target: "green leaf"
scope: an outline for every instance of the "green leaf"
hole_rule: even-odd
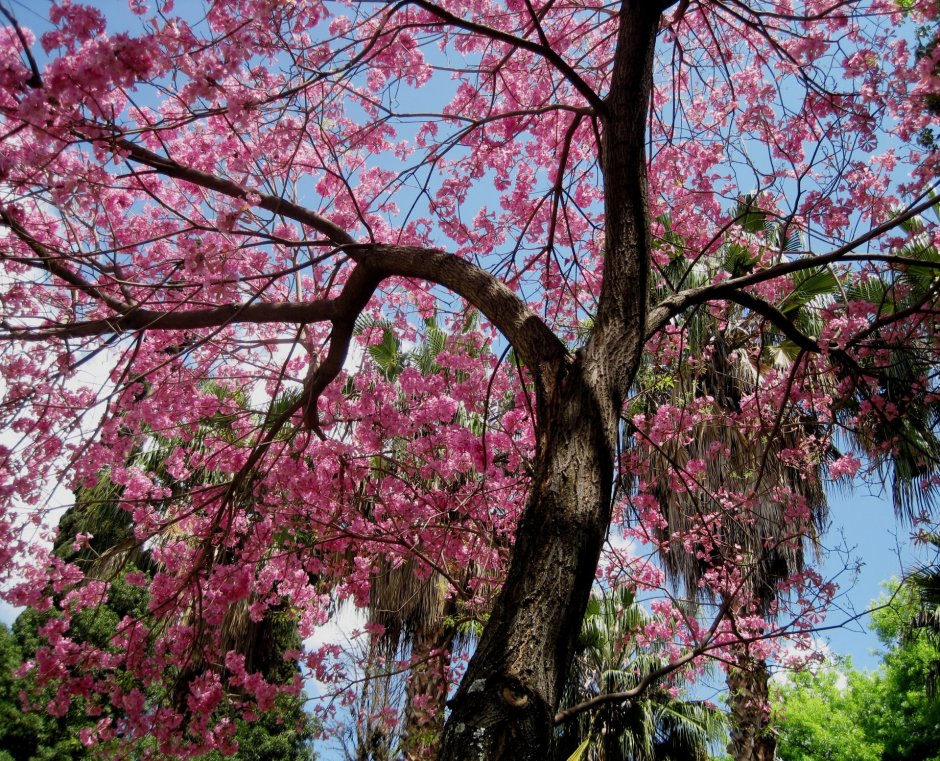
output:
[[[737,207],[736,220],[737,224],[747,232],[752,233],[760,233],[765,231],[767,227],[768,213],[758,208],[755,204],[757,200],[756,196],[748,194],[744,197]]]
[[[385,319],[378,319],[370,315],[360,314],[356,319],[354,323],[354,335],[359,336],[363,334],[368,329],[374,327],[381,327],[387,329],[392,327],[391,322]]]
[[[785,371],[790,368],[800,352],[800,347],[792,341],[787,340],[767,348],[767,358],[769,362],[775,369]]]
[[[426,344],[435,357],[444,350],[448,334],[437,323],[434,318],[426,320]]]
[[[381,343],[369,346],[367,350],[372,358],[388,378],[393,378],[401,372],[400,361],[400,349],[398,340],[392,331],[386,328],[383,334],[383,339]]]
[[[793,253],[803,250],[802,240],[798,230],[787,236],[786,229],[783,225],[774,230],[772,237],[774,247],[785,252]]]
[[[850,300],[864,301],[877,307],[880,314],[892,314],[894,310],[893,299],[890,295],[888,285],[881,279],[874,277],[870,277],[865,280],[859,281],[849,287],[846,294]]]
[[[738,243],[732,243],[724,246],[724,254],[723,269],[730,273],[732,277],[737,277],[749,273],[758,259],[757,255],[752,254],[750,250]]]
[[[468,333],[476,329],[480,322],[480,312],[474,308],[467,308],[461,331],[463,333]]]
[[[792,278],[793,286],[793,291],[785,297],[778,306],[784,315],[791,316],[795,311],[821,296],[832,295],[838,287],[838,280],[830,268],[820,267],[795,272]]]

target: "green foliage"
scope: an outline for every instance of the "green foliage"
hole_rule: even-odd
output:
[[[831,268],[824,267],[796,271],[792,276],[793,289],[780,303],[778,307],[785,316],[795,320],[799,318],[799,310],[807,306],[820,297],[831,296],[838,287],[838,281]]]
[[[586,761],[667,761],[674,760],[704,761],[709,758],[708,749],[725,731],[724,717],[717,708],[703,702],[674,697],[666,684],[654,684],[636,700],[612,702],[562,725],[555,738],[554,759]],[[596,696],[630,690],[647,674],[662,665],[661,657],[650,647],[639,647],[636,636],[649,621],[648,615],[636,601],[630,590],[620,589],[608,596],[591,597],[580,635],[576,656],[563,693],[561,707],[569,707]]]
[[[876,678],[856,671],[849,664],[839,668],[827,669],[815,673],[805,672],[794,675],[778,689],[774,723],[779,725],[778,754],[782,761],[878,761],[882,758],[883,746],[876,738],[869,737],[867,729],[861,722],[869,706],[868,701],[877,690]]]
[[[915,597],[916,608],[914,616],[907,627],[906,639],[910,640],[916,638],[926,639],[940,655],[940,535],[935,534],[926,536],[927,541],[933,546],[936,552],[933,562],[916,569],[911,575],[909,584]],[[930,666],[926,687],[928,696],[935,697],[940,693],[940,656]]]
[[[17,684],[12,675],[22,662],[22,651],[13,633],[4,625],[0,625],[0,761],[17,761],[21,758],[28,758],[35,754],[43,723],[42,718],[35,714],[24,715],[20,708]]]
[[[873,673],[859,673],[847,663],[815,673],[797,674],[777,690],[775,718],[780,728],[779,755],[783,761],[815,761],[820,758],[835,761],[940,761],[940,701],[928,695],[927,686],[940,659],[940,651],[929,633],[910,627],[921,611],[917,591],[910,585],[899,587],[895,583],[892,596],[881,599],[872,616],[872,627],[886,647],[880,671]]]
[[[235,756],[224,756],[217,752],[203,756],[199,761],[222,761],[227,758],[237,761],[313,761],[317,758],[310,744],[314,728],[311,720],[303,714],[300,700],[282,694],[276,702],[274,709],[262,715],[254,722],[239,721],[236,736],[239,748]]]
[[[909,583],[900,587],[892,597],[881,601],[885,606],[874,613],[872,626],[887,649],[883,661],[883,674],[880,678],[882,689],[880,711],[873,711],[870,720],[873,729],[884,742],[886,761],[940,761],[940,701],[927,696],[927,687],[940,659],[940,651],[926,632],[912,629],[911,624],[919,614],[920,604],[915,590]]]

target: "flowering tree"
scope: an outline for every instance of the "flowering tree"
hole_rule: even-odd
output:
[[[935,412],[937,261],[933,227],[906,225],[932,206],[936,156],[929,150],[937,50],[918,56],[908,26],[933,22],[936,3],[883,0],[514,1],[368,3],[265,0],[211,1],[197,12],[133,0],[134,29],[114,32],[99,10],[65,1],[51,5],[50,28],[33,33],[2,5],[0,191],[4,424],[15,436],[2,450],[2,556],[10,601],[42,608],[61,601],[35,665],[38,681],[58,685],[47,710],[67,711],[72,694],[121,708],[124,720],[102,720],[87,743],[155,736],[163,754],[230,748],[232,729],[220,705],[268,706],[281,687],[269,684],[215,635],[232,604],[246,604],[256,622],[275,605],[293,612],[305,637],[330,617],[338,598],[366,607],[378,566],[441,575],[465,616],[486,621],[471,660],[454,665],[460,680],[441,742],[440,758],[543,758],[552,725],[612,701],[632,699],[665,673],[742,642],[762,658],[772,635],[816,626],[833,589],[809,569],[777,579],[772,622],[765,619],[752,578],[767,558],[791,553],[815,530],[799,485],[764,476],[782,468],[815,472],[847,431],[875,465],[901,446],[915,453],[909,480],[919,494],[933,486],[936,467],[909,410]],[[719,603],[704,620],[676,601],[658,600],[653,638],[669,642],[663,666],[630,689],[555,713],[593,581],[659,587],[658,570],[621,543],[601,554],[611,523],[628,520],[630,538],[699,558],[702,584]],[[105,599],[108,583],[52,556],[36,536],[51,483],[90,487],[107,475],[160,569],[149,584],[151,617],[124,620],[111,648],[94,648],[69,637],[70,616]],[[653,407],[628,404],[644,351],[654,358],[639,389],[670,383],[670,367],[703,373],[716,350],[735,352],[752,373],[747,392],[730,407],[702,393],[656,394]],[[384,372],[360,357],[389,339],[416,344],[435,312],[455,336],[434,359],[441,373]],[[648,460],[629,446],[639,437],[672,458],[671,488],[693,496],[696,513],[667,535]],[[780,531],[742,549],[722,525],[754,523],[757,504],[781,510]],[[762,450],[756,472],[719,485],[698,476],[715,461],[740,462],[735,445]],[[155,435],[178,443],[156,474],[128,462]],[[715,437],[703,456],[680,457],[691,432],[712,424],[734,429],[738,437]],[[331,642],[302,655],[321,683],[340,680]],[[712,314],[716,341],[688,340],[695,310]],[[863,475],[861,459],[849,451],[829,464],[830,477]],[[108,364],[111,375],[97,390],[74,379],[89,363]],[[826,280],[825,299],[804,299],[807,279]],[[775,223],[763,232],[739,223],[752,211]],[[469,309],[483,314],[482,327],[463,330]],[[224,438],[204,423],[225,417]],[[254,408],[232,402],[237,389]]]

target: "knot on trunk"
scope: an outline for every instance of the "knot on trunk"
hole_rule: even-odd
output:
[[[514,709],[521,709],[526,707],[529,702],[529,695],[528,691],[519,680],[511,678],[501,689],[501,695],[506,704]]]
[[[551,734],[553,717],[545,700],[534,690],[528,687],[518,678],[506,675],[494,675],[486,679],[473,680],[465,691],[459,692],[450,703],[452,714],[445,733],[441,757],[447,761],[454,759],[471,760],[513,759],[513,761],[540,761],[546,757],[548,740]]]

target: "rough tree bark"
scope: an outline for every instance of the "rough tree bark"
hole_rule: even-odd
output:
[[[408,761],[427,761],[437,757],[444,725],[445,703],[448,685],[449,652],[453,645],[455,634],[454,625],[446,619],[457,615],[457,605],[450,599],[441,615],[428,621],[415,632],[412,642],[412,655],[428,656],[412,667],[406,694],[406,700],[402,747],[402,757]]]
[[[750,656],[745,652],[741,654],[735,666],[728,671],[729,701],[731,730],[730,741],[727,750],[735,761],[774,761],[777,739],[767,719],[769,700],[769,673],[765,662]]]
[[[601,406],[595,390],[586,382],[584,368],[568,360],[560,372],[555,397],[541,406],[540,465],[525,513],[518,529],[510,571],[468,671],[451,705],[452,713],[445,728],[441,759],[545,758],[555,708],[585,608],[607,525],[613,469],[611,441],[605,436]]]
[[[560,357],[551,372],[538,377],[537,462],[533,487],[518,529],[508,576],[468,670],[453,700],[442,743],[441,760],[545,759],[562,682],[567,674],[608,525],[619,420],[623,399],[637,369],[645,332],[649,231],[645,144],[647,112],[652,84],[652,58],[661,12],[672,3],[623,1],[609,94],[600,121],[603,129],[602,168],[606,190],[605,272],[592,336],[582,351]]]

